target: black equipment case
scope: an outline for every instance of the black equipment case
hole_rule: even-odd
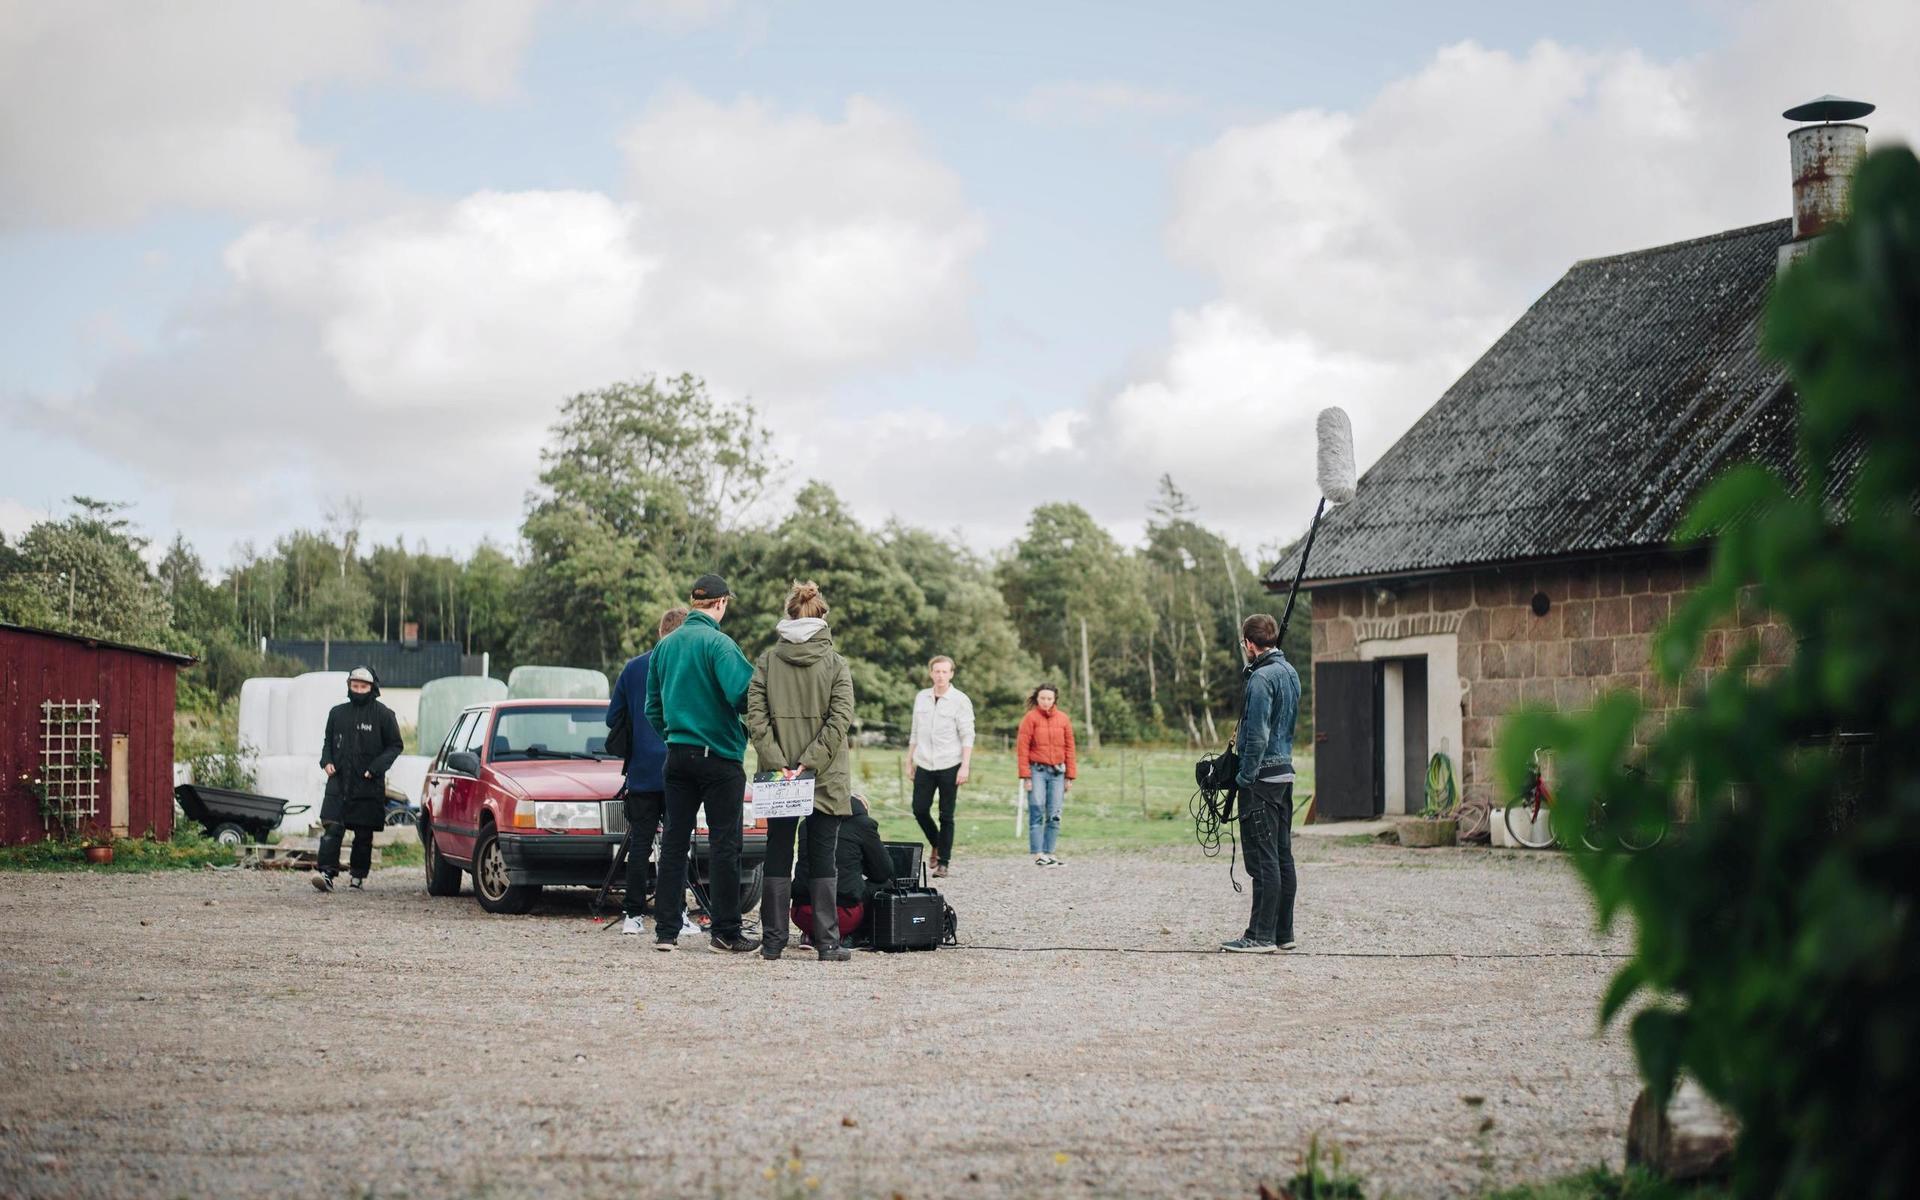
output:
[[[955,944],[956,924],[953,912],[936,889],[926,885],[921,844],[888,842],[883,844],[892,859],[893,883],[869,895],[867,924],[876,950],[890,952],[933,949],[942,944]]]
[[[888,952],[935,949],[942,941],[946,926],[946,905],[937,890],[916,885],[896,883],[871,895],[868,902],[871,907],[870,922],[875,949]]]

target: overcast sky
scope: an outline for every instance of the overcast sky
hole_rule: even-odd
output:
[[[1778,218],[1790,212],[1784,107],[1829,91],[1874,101],[1873,141],[1913,140],[1920,127],[1920,4],[1862,3],[1351,3],[756,4],[743,0],[223,0],[163,5],[108,0],[0,0],[0,529],[14,533],[74,492],[128,501],[151,537],[182,529],[210,561],[319,518],[331,499],[360,496],[372,536],[462,550],[485,536],[512,543],[546,428],[569,393],[652,372],[690,371],[766,412],[797,484],[825,478],[870,522],[896,515],[992,549],[1012,539],[1035,503],[1073,499],[1131,541],[1164,472],[1252,554],[1301,531],[1314,503],[1312,415],[1332,403],[1351,412],[1364,467],[1573,262]]]

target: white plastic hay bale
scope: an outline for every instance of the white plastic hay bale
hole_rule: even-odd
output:
[[[426,777],[432,758],[427,755],[400,755],[387,773],[385,782],[388,794],[401,796],[410,804],[418,805],[421,801]]]
[[[287,677],[281,677],[268,680],[268,724],[266,741],[258,748],[262,756],[287,754],[291,752],[290,739],[287,730],[287,705],[294,679]]]
[[[605,673],[597,670],[554,666],[527,665],[514,668],[508,679],[508,699],[607,699],[610,695],[609,680]]]
[[[328,715],[335,706],[347,702],[347,672],[308,672],[290,680],[286,702],[286,741],[278,750],[278,754],[299,756],[315,762],[320,758]]]
[[[421,688],[387,688],[382,686],[379,702],[392,711],[403,734],[410,729],[417,728],[419,703]]]
[[[290,808],[306,805],[306,811],[287,815],[278,827],[283,834],[301,835],[318,823],[327,780],[325,773],[318,765],[319,738],[315,738],[315,753],[308,755],[279,755],[260,758],[257,763],[255,789],[257,794],[286,800]]]
[[[434,755],[450,732],[459,713],[470,705],[508,699],[508,684],[497,679],[483,676],[451,676],[430,681],[421,688],[417,717],[418,747],[423,754]]]
[[[271,727],[271,694],[276,683],[284,682],[270,677],[255,677],[243,681],[239,694],[238,711],[238,740],[243,747],[250,747],[258,754],[277,753],[279,748],[273,745]]]

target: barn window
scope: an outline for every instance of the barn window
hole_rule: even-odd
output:
[[[97,816],[100,772],[104,762],[98,748],[99,701],[42,702],[42,734],[39,791],[44,826],[58,826],[63,833],[74,833],[87,818]]]

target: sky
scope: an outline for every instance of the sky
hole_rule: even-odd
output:
[[[121,501],[156,542],[179,530],[215,565],[357,498],[371,539],[461,552],[485,537],[512,546],[547,431],[566,396],[621,380],[692,371],[728,402],[753,404],[776,434],[780,482],[768,511],[810,478],[828,481],[867,523],[898,517],[990,551],[1011,543],[1037,503],[1077,501],[1125,542],[1137,541],[1163,474],[1254,558],[1302,533],[1315,503],[1313,416],[1329,404],[1349,411],[1364,469],[1572,263],[1787,216],[1790,198],[1784,107],[1829,92],[1876,102],[1869,143],[1914,142],[1920,127],[1920,5],[1894,0],[1824,5],[1628,0],[1606,3],[1086,3],[931,5],[674,0],[205,0],[160,6],[107,0],[0,0],[0,532],[15,535],[77,494]]]

